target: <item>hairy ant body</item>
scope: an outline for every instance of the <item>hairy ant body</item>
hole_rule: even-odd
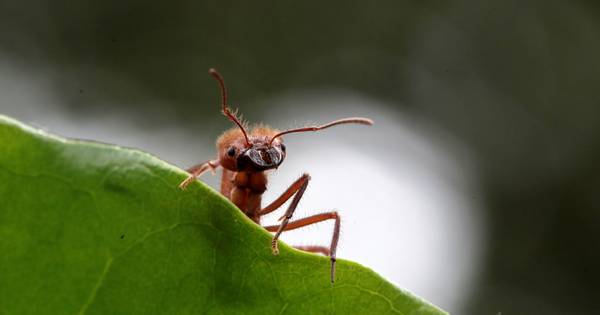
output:
[[[291,203],[283,216],[279,218],[280,225],[264,226],[267,231],[275,232],[271,245],[273,254],[278,255],[278,239],[282,232],[299,228],[327,220],[335,220],[332,240],[329,248],[322,246],[295,246],[295,248],[310,252],[321,253],[331,258],[331,282],[334,282],[335,276],[336,251],[339,237],[340,225],[340,217],[337,212],[326,212],[294,221],[290,221],[299,202],[307,188],[310,177],[306,172],[290,186],[281,196],[265,207],[261,207],[262,194],[266,191],[267,177],[265,171],[278,168],[285,158],[286,154],[286,148],[281,137],[286,134],[310,131],[317,131],[337,125],[353,123],[368,125],[373,125],[372,120],[364,118],[348,118],[337,120],[321,126],[312,126],[287,130],[282,132],[262,125],[254,127],[248,132],[245,126],[235,114],[231,112],[227,104],[227,93],[223,77],[213,68],[208,71],[219,83],[222,101],[222,112],[226,117],[237,125],[223,133],[216,141],[218,157],[192,167],[188,169],[189,177],[178,186],[183,189],[197,177],[209,170],[213,171],[220,166],[223,170],[220,190],[223,195],[229,199],[245,214],[259,225],[261,216],[275,211],[293,196]]]

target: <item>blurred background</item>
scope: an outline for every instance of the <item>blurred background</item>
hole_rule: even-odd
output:
[[[369,266],[393,282],[456,314],[595,314],[599,313],[600,185],[600,3],[596,1],[331,1],[173,1],[153,4],[146,1],[107,1],[97,2],[0,0],[0,112],[54,133],[139,148],[183,168],[215,157],[214,139],[232,124],[219,114],[218,86],[207,73],[208,67],[218,67],[228,83],[232,107],[238,107],[246,119],[283,129],[350,116],[367,116],[377,121],[375,127],[343,126],[317,133],[287,136],[288,159],[272,177],[266,200],[273,199],[304,171],[313,177],[296,217],[336,209],[343,215],[339,256]],[[329,244],[332,226],[325,223],[285,235],[284,240],[294,244]],[[219,179],[206,174],[202,179],[214,186]],[[264,223],[274,222],[276,214]]]

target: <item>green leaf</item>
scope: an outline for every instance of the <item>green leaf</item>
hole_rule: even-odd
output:
[[[218,193],[198,181],[183,192],[177,186],[186,176],[185,172],[144,152],[96,143],[62,139],[28,127],[0,115],[0,314],[308,314],[444,314],[441,310],[394,286],[370,270],[352,262],[339,260],[335,285],[329,282],[329,260],[325,257],[300,252],[282,244],[280,256],[272,256],[270,248],[271,235],[248,219],[233,205]]]

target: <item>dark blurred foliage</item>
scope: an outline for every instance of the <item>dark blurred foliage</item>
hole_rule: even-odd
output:
[[[317,87],[345,88],[371,95],[432,120],[469,145],[480,161],[480,177],[485,195],[472,198],[482,198],[489,213],[490,241],[487,245],[484,272],[466,308],[468,314],[590,314],[599,312],[600,250],[600,57],[600,4],[596,1],[355,1],[323,2],[301,1],[175,1],[156,3],[145,1],[5,1],[0,2],[0,50],[4,57],[40,68],[50,74],[68,109],[82,115],[95,110],[123,110],[109,104],[132,104],[126,110],[139,113],[141,124],[153,125],[164,110],[155,99],[170,103],[179,123],[192,125],[212,119],[201,115],[218,102],[215,84],[206,73],[207,67],[218,67],[228,80],[234,105],[239,105],[247,117],[258,120],[266,110],[258,100],[286,90]]]

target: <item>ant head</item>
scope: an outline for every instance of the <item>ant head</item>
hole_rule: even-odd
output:
[[[219,159],[222,166],[226,169],[233,171],[263,171],[276,168],[284,161],[286,154],[286,148],[281,139],[271,142],[272,137],[279,131],[260,126],[251,130],[249,137],[250,147],[246,144],[244,135],[240,129],[236,128],[232,128],[219,137],[217,141],[217,147],[219,154]]]
[[[286,148],[282,141],[282,136],[286,134],[311,131],[316,131],[328,128],[336,125],[352,123],[357,124],[372,125],[373,123],[371,119],[355,117],[336,120],[324,125],[318,126],[312,126],[287,130],[282,132],[266,127],[260,126],[253,129],[249,136],[244,125],[234,112],[233,114],[227,104],[227,93],[223,77],[214,69],[210,68],[209,72],[218,82],[220,87],[222,100],[222,112],[226,117],[237,125],[237,128],[233,128],[225,132],[217,141],[217,146],[220,164],[226,169],[233,171],[263,171],[276,168],[282,163],[286,155]]]

